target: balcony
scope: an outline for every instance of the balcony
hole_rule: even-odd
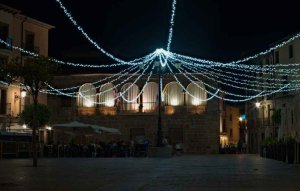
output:
[[[37,46],[32,45],[34,44],[28,43],[24,43],[26,44],[22,44],[24,45],[22,46],[25,50],[33,53],[38,54],[40,53],[40,48]],[[25,56],[29,54],[26,53],[21,53]]]
[[[13,42],[12,38],[8,37],[3,37],[5,38],[0,37],[1,39],[6,41],[6,43],[8,43],[10,46],[6,45],[6,44],[0,43],[0,50],[12,51],[12,47],[11,46],[12,46],[12,42]]]

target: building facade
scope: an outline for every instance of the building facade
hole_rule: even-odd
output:
[[[111,83],[104,83],[98,86],[86,82],[91,82],[103,79],[112,74],[88,74],[90,75],[78,74],[80,75],[59,76],[55,77],[54,86],[60,88],[77,86],[77,98],[71,98],[64,96],[48,95],[48,105],[53,112],[52,123],[59,123],[76,120],[92,124],[119,129],[121,133],[120,139],[126,141],[130,141],[137,136],[145,136],[154,147],[156,144],[157,138],[158,116],[158,79],[154,75],[147,84],[142,93],[140,92],[146,82],[147,76],[142,77],[137,83],[133,84],[129,81],[124,84],[118,85],[129,76],[124,76],[113,84]],[[198,86],[184,79],[182,75],[177,75],[184,87],[196,97],[190,97],[174,79],[171,75],[165,75],[163,79],[162,126],[163,136],[168,139],[169,144],[174,145],[178,143],[182,144],[185,152],[194,153],[218,153],[219,148],[220,122],[220,103],[218,99],[213,99],[209,101],[200,101],[206,99],[208,95],[205,91],[205,85],[201,82],[196,82]],[[59,139],[58,135],[54,135],[54,142],[61,141],[67,142],[71,140],[63,140]],[[129,88],[129,90],[117,99],[119,93]]]
[[[5,41],[11,45],[23,48],[27,50],[44,56],[48,56],[48,34],[50,29],[55,28],[50,25],[24,15],[20,11],[10,7],[0,4],[0,36],[1,40]],[[19,121],[19,116],[23,109],[25,104],[33,103],[29,96],[25,96],[25,94],[22,94],[22,90],[19,86],[19,84],[12,84],[8,86],[6,84],[0,83],[0,114],[2,126],[1,125],[1,130],[5,131],[8,130],[8,131],[15,127],[18,128],[22,128],[21,126],[15,125],[15,123]],[[0,44],[0,64],[3,64],[13,58],[18,58],[22,64],[26,64],[26,59],[29,56],[18,51],[14,50],[10,47],[4,44]],[[39,99],[39,103],[47,104],[47,96],[41,94]],[[2,83],[6,79],[1,79]],[[5,123],[9,120],[10,124]],[[14,124],[11,124],[12,121]]]
[[[241,124],[239,120],[240,116],[240,111],[239,107],[236,106],[224,105],[224,109],[222,113],[222,126],[221,124],[222,129],[220,131],[220,147],[223,148],[230,145],[233,146],[237,146],[239,141],[240,141],[240,132]]]
[[[258,99],[251,103],[247,103],[248,107],[247,111],[248,113],[249,147],[249,151],[253,153],[259,152],[261,143],[264,139],[269,138],[276,140],[286,140],[291,138],[299,142],[300,138],[299,134],[300,132],[300,95],[298,90],[289,92],[277,93],[271,96],[266,96],[262,98]],[[277,49],[270,54],[260,58],[255,62],[261,66],[270,65],[285,64],[300,63],[300,40],[296,39],[282,47]],[[268,74],[262,74],[259,76],[269,78],[263,81],[271,85],[281,83],[281,85],[289,84],[291,81],[297,79],[291,75],[278,75],[278,71],[275,70]],[[287,40],[287,38],[282,40]]]

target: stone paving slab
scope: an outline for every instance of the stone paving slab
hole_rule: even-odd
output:
[[[194,156],[184,156],[169,158],[77,158],[43,159],[39,159],[39,167],[35,168],[31,167],[31,160],[26,159],[0,160],[0,191],[109,191],[133,191],[137,190],[144,191],[158,191],[163,190],[178,191],[182,191],[212,190],[217,191],[222,190],[237,191],[241,190],[245,191],[252,190],[258,191],[263,190],[279,191],[300,190],[300,166],[288,164],[270,159],[261,158],[255,155],[196,155]]]

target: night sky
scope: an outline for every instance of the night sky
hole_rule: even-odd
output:
[[[171,51],[192,56],[217,60],[233,60],[267,48],[269,43],[275,42],[286,36],[300,31],[299,12],[299,7],[296,0],[286,0],[279,3],[274,1],[242,0],[237,1],[233,0],[177,0],[177,8],[175,20],[174,35]],[[128,60],[143,56],[153,51],[157,48],[166,48],[167,42],[172,0],[87,0],[83,1],[67,0],[62,0],[73,16],[86,31],[92,37],[106,50],[119,58]],[[57,27],[50,32],[49,41],[49,55],[60,59],[84,62],[96,62],[100,64],[115,63],[101,54],[77,31],[66,17],[55,0],[0,0],[0,2],[20,10],[26,15]]]

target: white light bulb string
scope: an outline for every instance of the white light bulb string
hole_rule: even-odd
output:
[[[298,89],[294,89],[286,90],[286,88],[290,85],[288,84],[278,89],[268,93],[263,93],[266,91],[262,91],[256,95],[252,96],[244,96],[243,97],[247,97],[249,98],[241,99],[235,99],[227,98],[216,95],[216,97],[225,101],[234,102],[242,102],[249,101],[256,98],[266,96],[272,95],[279,92],[292,91],[294,91]],[[219,91],[222,92],[226,94],[238,97],[242,97],[243,96],[242,95],[235,94],[221,90]],[[206,83],[204,84],[212,89],[216,89],[216,88]],[[202,81],[201,80],[191,74],[190,74],[192,77],[198,81]],[[193,80],[188,77],[187,77],[185,73],[183,73],[191,82],[195,81]],[[213,94],[211,92],[206,90],[209,94]],[[195,86],[196,84],[199,87],[196,82]]]
[[[123,76],[128,74],[138,67],[139,66],[132,66],[126,69],[121,71],[121,72],[108,76],[97,81],[91,82],[88,83],[94,85],[96,85],[97,84],[105,81],[115,77],[118,76]],[[54,88],[61,91],[68,91],[76,89],[76,90],[80,88],[83,85],[77,85],[79,86],[75,86],[64,88]],[[50,92],[55,90],[47,90],[47,92]],[[105,83],[109,83],[111,82],[107,82]]]
[[[124,91],[118,92],[120,93],[116,96],[115,96],[113,100],[115,100],[121,97],[123,98],[123,94],[127,93],[136,83],[140,78],[143,75],[140,75],[134,82],[130,83],[130,84]],[[106,103],[105,101],[103,102],[92,101],[85,96],[85,95],[80,94],[80,93],[79,91],[79,96],[84,99],[90,102],[91,103],[98,105],[101,105]],[[143,87],[142,89],[144,89],[148,82],[146,82]],[[154,67],[154,64],[150,73],[152,76],[152,71]],[[149,77],[148,79],[150,79]]]
[[[63,4],[60,0],[56,0],[57,3],[59,3],[60,7],[63,11],[67,17],[71,22],[83,35],[90,43],[104,54],[110,58],[118,62],[122,63],[126,63],[126,62],[118,58],[117,58],[111,54],[106,51],[102,48],[93,40],[92,39],[84,30],[75,20],[70,13]]]
[[[140,65],[150,61],[151,60],[152,60],[157,56],[155,52],[153,52],[143,57],[135,59],[131,61],[124,63],[117,63],[105,65],[84,64],[75,63],[71,62],[67,62],[63,61],[53,58],[49,58],[49,60],[53,62],[58,64],[71,66],[74,67],[93,68],[107,68],[123,66],[130,65]],[[33,52],[29,51],[17,46],[12,45],[9,43],[8,43],[0,38],[0,43],[5,45],[13,49],[29,55],[35,57],[41,56],[40,55]]]
[[[174,21],[176,9],[176,0],[173,0],[172,5],[172,12],[170,22],[169,35],[168,37],[167,50],[169,53],[171,45],[173,36],[173,29],[175,21]]]
[[[134,76],[136,75],[139,70],[133,74],[129,75],[125,80],[123,80],[119,83],[113,87],[103,91],[96,95],[91,95],[85,96],[81,93],[86,93],[86,91],[84,92],[79,92],[80,96],[84,96],[86,98],[95,97],[104,93],[111,91],[116,88],[125,83]],[[51,90],[56,92],[62,95],[70,97],[76,97],[78,96],[73,94],[77,94],[77,92],[70,93],[66,93],[59,90],[55,88],[49,84],[46,84]],[[140,79],[141,75],[142,77],[148,68],[149,68],[150,64],[145,68],[144,68],[143,72],[136,78],[139,79]],[[123,76],[119,76],[119,77],[109,82],[112,83],[122,77]],[[97,89],[101,87],[101,86],[102,85],[92,88],[93,89]]]
[[[277,83],[269,84],[271,83],[266,82],[262,82],[254,80],[239,79],[231,76],[213,72],[214,71],[210,71],[203,68],[201,70],[198,68],[188,67],[190,68],[185,67],[188,69],[189,69],[194,72],[199,73],[203,76],[210,79],[211,80],[217,81],[219,83],[223,84],[227,86],[231,86],[231,84],[221,81],[223,80],[236,84],[241,85],[241,88],[244,89],[243,87],[246,86],[250,86],[258,88],[264,88],[275,89],[279,88],[275,86],[277,86],[281,87],[281,85]],[[300,87],[298,83],[296,84],[291,84],[292,80],[290,81],[289,79],[290,84],[289,88],[298,88]],[[246,89],[244,90],[250,90],[259,91],[261,90],[253,89]],[[216,77],[221,77],[219,76],[223,77],[218,80],[214,78]],[[271,79],[267,79],[267,80],[272,81]]]
[[[203,64],[204,63],[200,64],[186,59],[181,59],[177,57],[172,56],[172,59],[176,60],[176,61],[184,63],[186,65],[197,67],[216,68],[214,67],[222,68],[226,68],[232,70],[236,70],[245,72],[249,72],[265,74],[267,75],[268,74],[271,72],[276,72],[277,75],[285,76],[286,75],[297,77],[300,77],[300,76],[297,72],[297,69],[279,69],[275,67],[274,68],[266,67],[266,68],[259,66],[255,65],[251,65],[251,67],[235,67],[222,64],[209,64],[211,65]]]
[[[215,92],[217,93],[211,94],[212,96],[208,98],[204,99],[201,99],[195,96],[188,91],[182,84],[178,79],[176,75],[173,72],[173,71],[169,65],[168,63],[167,66],[171,73],[174,78],[181,87],[187,94],[193,98],[198,100],[202,102],[205,102],[210,100],[217,96],[217,95],[220,90],[219,89]],[[201,90],[206,91],[205,88],[204,88],[200,86],[198,86]]]

